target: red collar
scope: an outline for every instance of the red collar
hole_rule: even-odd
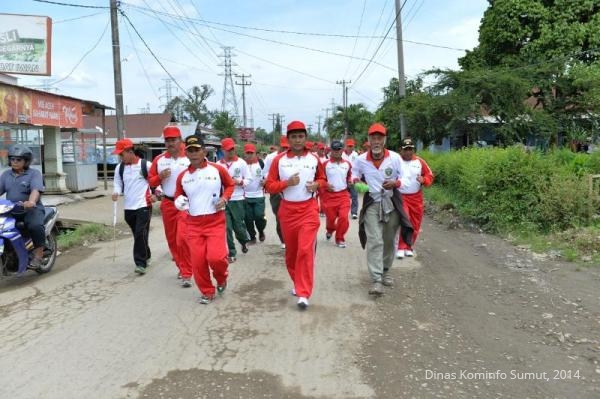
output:
[[[186,156],[185,149],[185,144],[181,142],[180,147],[177,156],[177,158],[180,158]],[[167,151],[165,151],[165,157],[168,158],[172,158],[171,154]]]
[[[367,154],[367,160],[371,162],[380,161],[381,161],[387,157],[389,156],[389,151],[386,149],[384,149],[384,154],[383,158],[375,160],[372,156],[372,153],[370,149],[368,153]]]
[[[247,161],[245,162],[249,165],[253,164],[258,163],[258,158],[256,158],[252,161]]]
[[[286,151],[286,154],[288,158],[292,158],[298,155],[293,154],[292,150],[291,149]],[[303,152],[302,156],[306,156],[309,151],[306,149],[304,149]]]
[[[202,162],[199,168],[193,167],[190,163],[190,166],[188,168],[189,172],[192,173],[197,169],[201,169],[205,168],[208,164],[208,162],[206,158],[202,161]]]

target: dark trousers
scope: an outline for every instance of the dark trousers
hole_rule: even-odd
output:
[[[23,221],[28,233],[32,240],[35,249],[45,245],[45,237],[44,216],[45,214],[43,206],[37,206],[28,210],[24,213],[15,214],[13,215],[17,221]]]
[[[229,201],[226,206],[227,239],[228,248],[230,257],[234,257],[238,254],[235,247],[234,236],[238,240],[240,244],[244,244],[250,241],[244,220],[245,214],[245,206],[244,204],[245,200],[236,200],[234,201]]]
[[[278,214],[278,212],[281,200],[282,199],[281,194],[270,194],[269,199],[272,211],[274,214],[276,218],[276,232],[278,236],[281,243],[284,243],[283,236],[281,230],[280,222]]]
[[[348,189],[349,192],[351,197],[351,214],[353,215],[357,215],[358,213],[358,196],[354,186],[349,186]]]
[[[251,240],[256,239],[256,231],[257,229],[259,234],[263,232],[266,226],[265,211],[265,200],[264,196],[259,198],[246,198],[244,202],[245,202],[245,224]]]
[[[147,261],[151,256],[151,252],[148,244],[151,213],[152,207],[143,207],[135,210],[124,210],[124,217],[126,222],[129,226],[133,234],[134,241],[133,254],[134,261],[136,266],[147,267]]]

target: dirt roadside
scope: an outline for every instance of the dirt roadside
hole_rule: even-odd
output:
[[[493,236],[449,229],[426,218],[422,239],[418,244],[419,269],[396,271],[399,283],[394,292],[379,300],[358,358],[363,364],[362,370],[380,398],[405,397],[509,397],[600,398],[600,269],[547,260]]]

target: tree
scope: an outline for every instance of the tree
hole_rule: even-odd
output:
[[[358,103],[360,104],[352,104],[348,105],[347,111],[349,135],[359,142],[366,139],[368,128],[374,120],[373,115],[370,111],[367,110],[364,104]],[[345,114],[343,106],[338,106],[332,116],[326,119],[324,123],[330,139],[342,139],[344,135],[344,126]]]
[[[229,111],[224,111],[220,112],[216,111],[214,113],[214,118],[212,124],[213,129],[217,131],[220,137],[224,138],[229,137],[235,138],[236,134],[236,119],[229,115]]]
[[[199,87],[197,86],[192,87],[189,92],[185,95],[178,96],[172,99],[166,106],[165,111],[174,115],[179,121],[196,121],[198,125],[205,126],[209,125],[213,117],[211,112],[207,110],[206,101],[214,92],[212,88],[208,85],[205,84]]]

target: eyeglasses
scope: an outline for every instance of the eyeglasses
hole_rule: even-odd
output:
[[[20,162],[24,160],[24,158],[20,157],[9,157],[9,161],[12,162]]]
[[[199,147],[190,147],[186,148],[186,151],[189,152],[197,152],[201,150],[201,148]]]

